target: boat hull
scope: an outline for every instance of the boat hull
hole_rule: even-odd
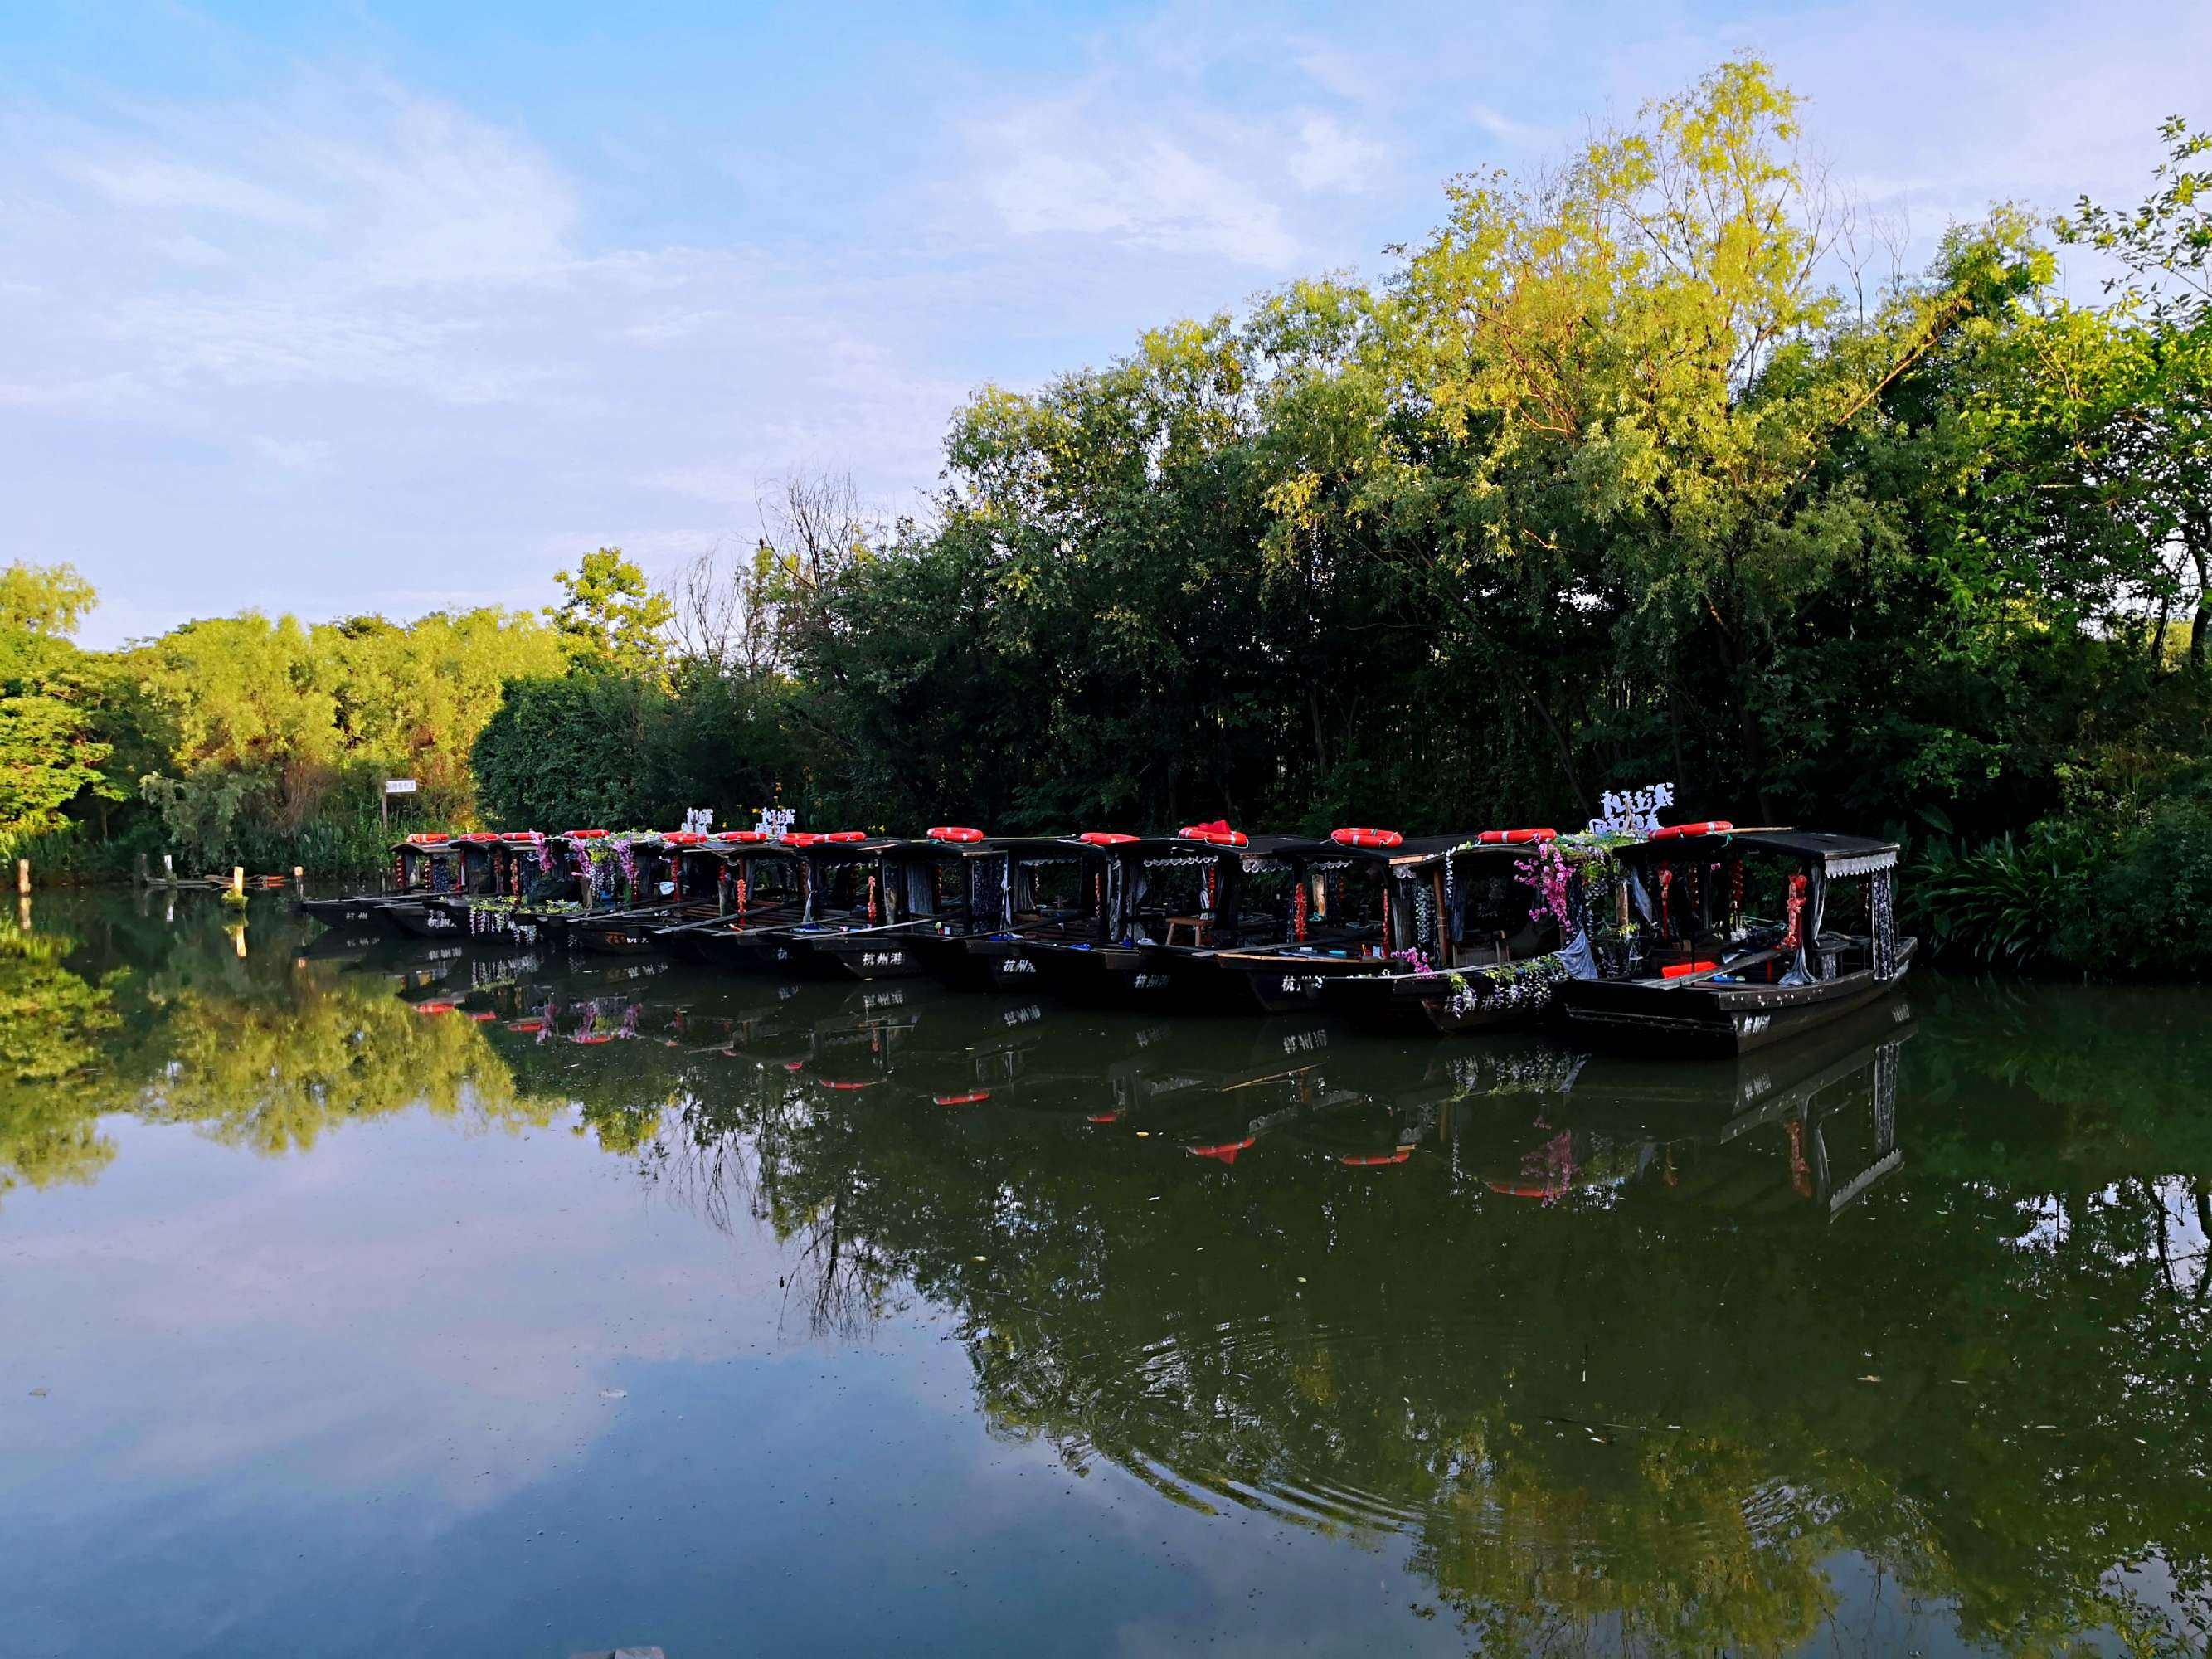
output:
[[[1040,975],[1025,939],[976,935],[923,934],[915,935],[907,945],[926,974],[951,988],[964,990],[1024,989],[1036,987]]]
[[[813,976],[863,981],[919,976],[925,971],[911,936],[891,933],[827,933],[811,934],[802,933],[791,935],[791,942],[799,949],[794,964]]]
[[[1176,958],[1170,967],[1178,992],[1190,999],[1192,1006],[1218,1012],[1271,1015],[1310,1012],[1322,1003],[1326,986],[1340,978],[1373,974],[1376,964],[1367,958],[1255,951],[1208,951]]]
[[[1562,986],[1557,1000],[1568,1036],[1611,1049],[1665,1055],[1721,1057],[1753,1052],[1825,1027],[1897,992],[1909,969],[1917,941],[1900,939],[1897,968],[1890,976],[1878,979],[1870,969],[1805,986],[1656,986],[1645,981],[1574,981]]]
[[[1543,1001],[1510,1005],[1461,998],[1447,974],[1341,975],[1326,981],[1322,998],[1323,1007],[1359,1030],[1396,1035],[1455,1035],[1530,1029],[1544,1021],[1550,1005]]]
[[[1169,1006],[1174,1004],[1174,977],[1167,963],[1156,959],[1152,947],[1108,945],[1096,947],[1037,946],[1031,952],[1041,988],[1063,1001],[1090,1006],[1148,1009]]]

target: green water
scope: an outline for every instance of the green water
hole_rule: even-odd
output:
[[[578,968],[405,952],[320,955],[278,902],[256,900],[240,937],[211,902],[40,896],[28,932],[0,931],[0,1654],[546,1654],[655,1642],[674,1659],[738,1652],[1229,1650],[1568,1653],[2196,1651],[2208,1620],[2212,1042],[2203,990],[2001,987],[1930,979],[1832,1036],[1721,1067],[1589,1060],[1535,1041],[1382,1042],[1312,1020],[1158,1020],[897,983],[799,987],[609,961]]]

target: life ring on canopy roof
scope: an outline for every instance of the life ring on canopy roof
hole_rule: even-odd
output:
[[[497,842],[501,838],[496,832],[484,831],[465,833],[455,838],[461,842],[471,843],[483,843]]]
[[[414,845],[428,845],[443,843],[449,839],[445,833],[416,833],[409,835],[406,838],[407,843]]]
[[[812,832],[790,832],[785,837],[785,844],[800,848],[807,848],[816,844],[823,838],[821,835]]]
[[[1203,842],[1208,844],[1235,848],[1248,845],[1248,838],[1243,833],[1230,828],[1225,820],[1217,820],[1208,823],[1188,825],[1179,830],[1178,838]]]
[[[1484,830],[1479,834],[1478,842],[1484,845],[1504,845],[1522,844],[1556,840],[1559,834],[1554,829],[1546,827],[1509,830]]]
[[[687,847],[702,845],[707,838],[702,833],[690,831],[667,832],[659,838],[665,845],[673,847]]]
[[[726,843],[757,844],[769,841],[769,837],[766,832],[757,830],[732,830],[719,833],[714,839]]]
[[[564,837],[572,840],[587,840],[605,837],[608,833],[605,829],[578,829],[563,832]]]
[[[1651,832],[1648,840],[1656,841],[1726,832],[1734,830],[1730,821],[1706,821],[1698,823],[1662,827]]]
[[[1340,1156],[1340,1162],[1347,1167],[1364,1168],[1386,1167],[1405,1164],[1411,1157],[1411,1149],[1401,1148],[1387,1154],[1354,1154]]]
[[[1082,843],[1101,847],[1125,845],[1135,842],[1139,838],[1134,835],[1117,832],[1084,831],[1075,838]]]
[[[985,832],[978,829],[962,826],[934,826],[926,831],[927,838],[932,841],[951,843],[966,844],[981,842],[986,839]]]
[[[508,832],[500,838],[507,841],[535,843],[543,842],[545,838],[544,833],[534,830]]]
[[[1362,827],[1336,829],[1331,832],[1329,839],[1339,845],[1358,848],[1392,848],[1401,846],[1404,839],[1401,833],[1394,830]]]
[[[826,833],[820,837],[823,842],[828,843],[850,844],[863,842],[867,839],[866,832],[856,830]]]

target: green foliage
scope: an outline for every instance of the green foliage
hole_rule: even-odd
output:
[[[575,572],[560,571],[555,578],[568,597],[546,612],[574,661],[582,666],[634,672],[648,672],[661,662],[664,653],[663,635],[675,616],[672,601],[650,586],[642,570],[616,548],[602,548],[584,555]]]
[[[475,743],[473,764],[485,810],[501,822],[555,830],[581,825],[675,827],[690,807],[708,806],[730,823],[746,808],[775,801],[781,778],[798,770],[775,682],[692,667],[679,670],[673,681],[593,671],[510,682],[500,707]]]

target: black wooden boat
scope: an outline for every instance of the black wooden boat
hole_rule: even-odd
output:
[[[1455,1034],[1525,1028],[1546,1018],[1559,984],[1572,975],[1598,971],[1583,933],[1591,902],[1583,873],[1602,847],[1578,836],[1561,840],[1547,828],[1418,838],[1395,848],[1361,848],[1365,856],[1387,860],[1389,874],[1388,946],[1380,961],[1358,963],[1329,975],[1316,987],[1325,1007],[1364,1030],[1414,1034]],[[1547,854],[1547,845],[1566,855],[1568,921],[1535,915],[1537,890],[1520,879],[1520,866]]]
[[[910,842],[847,830],[829,835],[786,837],[799,847],[801,908],[800,918],[782,932],[781,941],[793,951],[789,968],[806,977],[865,981],[913,977],[922,973],[921,964],[908,947],[909,938],[923,923],[906,914],[902,902],[909,869],[927,862]]]
[[[969,990],[1024,990],[1038,985],[1038,972],[1029,947],[1038,941],[1097,939],[1105,937],[1097,895],[1103,891],[1100,868],[1086,843],[1072,837],[994,837],[977,839],[965,830],[951,832],[911,848],[902,868],[902,906],[922,924],[913,930],[904,945],[928,975],[951,988]]]
[[[1893,888],[1899,848],[1890,842],[1789,829],[1737,830],[1715,823],[1661,833],[1619,854],[1650,942],[1622,976],[1562,984],[1558,1000],[1569,1034],[1593,1044],[1670,1054],[1726,1055],[1763,1048],[1835,1021],[1893,992],[1910,968],[1917,941],[1895,933]],[[1846,898],[1856,900],[1853,932],[1832,931],[1825,925]],[[1746,909],[1747,897],[1769,902],[1780,920],[1761,921]]]
[[[355,932],[374,930],[386,937],[413,937],[426,931],[413,914],[428,901],[455,890],[459,883],[459,850],[452,837],[441,832],[410,835],[391,848],[386,885],[376,891],[296,901],[295,910],[328,927]],[[403,908],[411,913],[404,919],[393,914]]]
[[[1065,1000],[1094,1006],[1190,1007],[1188,984],[1178,989],[1176,967],[1188,959],[1237,944],[1256,931],[1271,937],[1272,915],[1244,916],[1240,908],[1245,874],[1273,867],[1275,849],[1294,843],[1291,837],[1246,836],[1221,824],[1192,826],[1172,838],[1089,833],[1070,840],[1087,862],[1097,926],[1090,937],[1032,938],[1024,949],[1036,968],[1041,988]]]

